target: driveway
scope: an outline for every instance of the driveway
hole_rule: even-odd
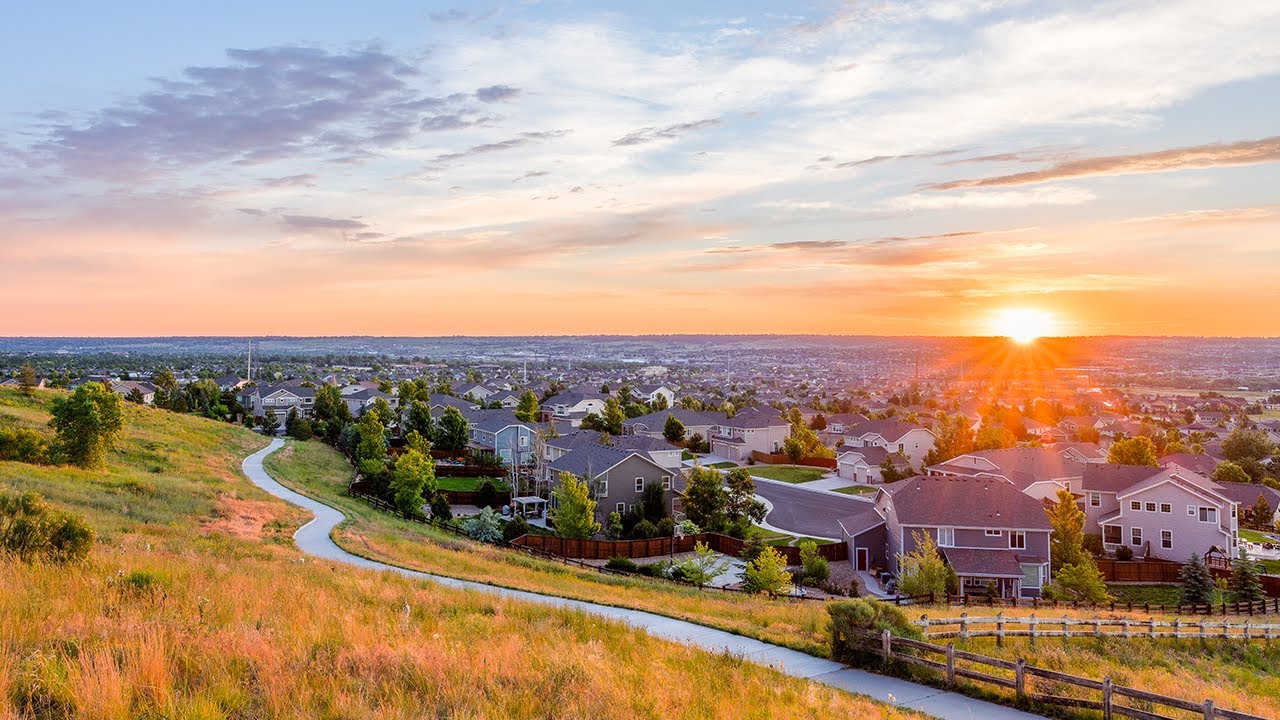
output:
[[[806,536],[840,540],[841,530],[837,520],[850,515],[866,506],[867,501],[836,493],[810,490],[803,487],[756,477],[756,494],[769,502],[773,507],[765,519],[769,526],[788,532]]]

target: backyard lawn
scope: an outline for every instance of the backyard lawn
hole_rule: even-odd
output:
[[[1256,544],[1260,544],[1264,542],[1275,542],[1274,539],[1256,530],[1245,528],[1239,528],[1238,533],[1239,538]]]
[[[487,480],[493,482],[496,491],[506,491],[510,489],[508,484],[502,480],[494,478],[482,478],[436,478],[437,486],[441,490],[460,492],[473,492],[477,491],[481,484]]]
[[[707,466],[708,467],[720,469],[729,469],[733,468],[738,467],[737,463],[729,461],[723,461],[719,462],[713,463]]]
[[[875,492],[877,488],[875,486],[859,484],[842,488],[838,488],[834,490],[836,492],[851,495],[860,495]]]
[[[794,484],[810,482],[821,478],[827,473],[827,469],[805,466],[787,465],[757,466],[750,468],[751,475]]]

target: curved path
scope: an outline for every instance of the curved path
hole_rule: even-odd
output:
[[[329,533],[346,517],[340,511],[286,488],[268,475],[263,467],[263,458],[283,446],[283,440],[276,438],[266,447],[245,459],[242,466],[245,475],[262,490],[312,512],[315,517],[294,534],[295,541],[301,551],[324,559],[375,570],[388,571],[450,587],[488,593],[511,599],[576,610],[618,620],[658,637],[715,652],[730,652],[759,665],[771,667],[789,676],[807,679],[849,692],[861,694],[916,710],[945,719],[1022,720],[1041,717],[1003,706],[899,679],[845,667],[835,662],[719,630],[646,612],[504,588],[411,570],[367,559],[342,550],[332,539]]]

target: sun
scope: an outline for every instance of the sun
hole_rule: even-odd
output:
[[[1019,344],[1029,344],[1041,337],[1053,335],[1058,324],[1053,314],[1042,309],[1021,307],[1023,308],[1005,308],[995,312],[990,325],[995,334],[1004,336]]]

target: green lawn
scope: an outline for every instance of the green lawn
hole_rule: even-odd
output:
[[[494,478],[437,478],[437,485],[439,489],[448,491],[463,492],[475,492],[484,481],[488,480],[492,482],[496,490],[501,491],[506,491],[510,489],[508,484],[502,480]]]
[[[1239,528],[1238,533],[1239,538],[1253,543],[1274,542],[1273,539],[1256,530],[1245,528]]]
[[[682,450],[681,457],[682,461],[687,461],[692,460],[696,457],[689,450],[685,449],[686,450]]]
[[[794,484],[809,482],[819,479],[827,473],[826,469],[805,466],[785,465],[762,466],[758,465],[750,469],[751,475]]]
[[[738,467],[737,463],[732,462],[728,461],[723,461],[715,463],[706,466],[708,467],[720,469],[728,469]]]
[[[1132,603],[1136,605],[1144,603],[1174,605],[1178,604],[1180,596],[1180,585],[1137,585],[1109,584],[1108,591],[1115,597],[1117,603]]]
[[[859,495],[863,494],[874,493],[877,488],[873,486],[860,484],[847,487],[834,489],[834,491],[839,493],[851,495]]]

